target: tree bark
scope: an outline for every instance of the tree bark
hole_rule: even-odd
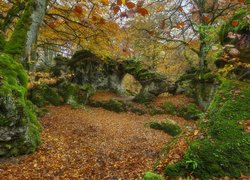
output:
[[[46,8],[47,0],[29,0],[25,5],[25,9],[21,17],[16,25],[13,33],[10,39],[6,44],[4,51],[6,53],[12,55],[15,59],[20,59],[24,66],[27,66],[27,61],[28,63],[30,53],[32,48],[32,44],[33,44],[37,36],[38,31],[43,19],[45,12]]]

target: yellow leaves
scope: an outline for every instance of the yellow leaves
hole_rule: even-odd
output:
[[[122,4],[125,5],[126,4],[126,0],[121,0]]]
[[[148,10],[147,10],[144,8],[140,8],[136,11],[143,16],[145,16],[149,14]]]

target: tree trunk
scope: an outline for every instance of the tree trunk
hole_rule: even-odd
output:
[[[35,41],[38,31],[40,25],[43,19],[44,14],[45,16],[46,5],[47,0],[31,0],[26,3],[26,4],[24,12],[18,22],[10,39],[6,44],[5,49],[4,47],[4,52],[11,55],[16,59],[20,59],[24,66],[27,66],[27,62],[28,62],[33,42]]]

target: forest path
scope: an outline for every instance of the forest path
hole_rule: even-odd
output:
[[[172,137],[162,131],[154,130],[144,126],[146,122],[168,119],[174,120],[181,126],[183,130],[190,129],[193,124],[179,117],[168,115],[155,115],[157,116],[143,115],[139,116],[132,113],[117,113],[98,108],[87,107],[78,109],[73,109],[68,106],[63,106],[57,107],[51,106],[48,113],[40,120],[43,126],[42,139],[42,143],[37,152],[33,154],[12,159],[0,164],[0,179],[88,179],[140,179],[145,171],[151,170],[159,156],[163,147],[172,140]]]

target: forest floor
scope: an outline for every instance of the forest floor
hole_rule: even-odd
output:
[[[137,115],[129,112],[117,113],[99,108],[85,107],[73,109],[69,106],[62,106],[58,107],[50,106],[48,108],[49,112],[39,120],[43,124],[42,139],[42,143],[38,150],[34,154],[0,161],[0,179],[59,179],[140,179],[145,171],[151,170],[155,165],[156,161],[160,159],[160,153],[163,148],[174,139],[162,131],[152,129],[145,127],[145,123],[170,119],[174,121],[181,127],[184,132],[195,132],[195,127],[194,123],[173,115],[159,115],[151,116],[147,114],[143,115]],[[180,158],[180,152],[172,151],[171,158]],[[153,103],[161,103],[161,97]],[[183,151],[183,147],[177,146],[177,150]],[[179,104],[186,100],[182,99]],[[173,101],[178,105],[178,101]],[[168,158],[168,162],[172,160]]]

